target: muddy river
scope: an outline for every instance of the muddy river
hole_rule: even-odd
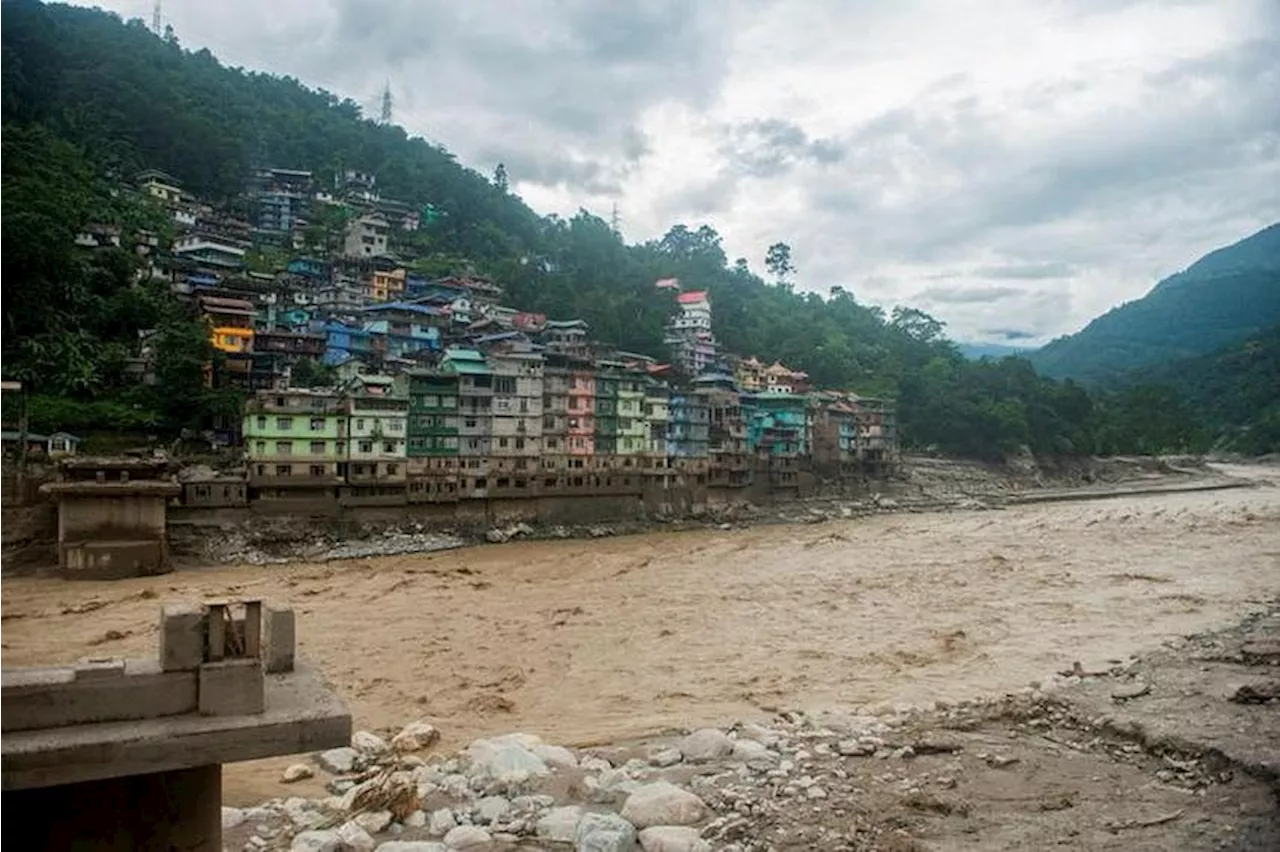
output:
[[[424,717],[445,731],[447,747],[484,733],[525,730],[568,745],[607,741],[674,727],[760,717],[780,707],[818,708],[950,700],[1019,688],[1079,661],[1088,670],[1156,646],[1166,638],[1225,623],[1280,590],[1280,471],[1238,467],[1230,472],[1271,477],[1264,487],[1023,506],[1004,510],[889,515],[819,524],[490,546],[433,554],[285,566],[221,567],[109,584],[9,578],[3,582],[3,663],[8,666],[70,661],[83,656],[154,654],[160,600],[242,596],[287,600],[297,608],[299,653],[324,671],[350,704],[358,728],[390,728]],[[281,760],[227,767],[227,800],[236,803],[285,794],[277,780]]]

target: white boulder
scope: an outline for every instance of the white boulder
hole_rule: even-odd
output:
[[[492,848],[493,842],[491,835],[485,830],[476,826],[457,826],[449,831],[443,839],[444,844],[448,849],[460,852],[487,852]]]
[[[344,852],[372,852],[376,846],[376,842],[367,830],[356,820],[346,822],[336,830],[343,847]]]
[[[333,774],[346,774],[355,770],[360,760],[360,754],[352,747],[341,747],[324,751],[318,755],[317,761],[322,768]]]
[[[293,838],[290,848],[291,852],[341,852],[342,846],[342,841],[337,832],[329,830],[314,830],[300,833]]]
[[[535,835],[541,839],[552,842],[571,843],[575,842],[577,827],[583,817],[583,809],[577,806],[554,807],[535,823]]]
[[[368,731],[361,730],[353,733],[351,744],[357,751],[372,755],[379,755],[388,751],[389,747],[384,739]]]
[[[685,760],[692,762],[699,762],[712,760],[730,755],[734,747],[734,742],[722,731],[712,728],[706,728],[694,732],[685,737],[680,743],[679,748]]]
[[[636,848],[637,838],[635,828],[630,822],[612,813],[598,813],[592,812],[584,815],[577,827],[575,839],[575,852],[631,852]]]
[[[654,826],[642,830],[639,834],[639,841],[643,852],[711,852],[712,847],[708,841],[702,839],[697,829],[683,826]]]
[[[641,829],[653,826],[679,826],[695,824],[702,819],[706,811],[705,804],[698,796],[666,781],[656,781],[639,787],[627,797],[622,810],[622,816]]]
[[[281,783],[294,783],[298,781],[310,778],[314,776],[314,770],[309,766],[305,764],[292,764],[283,771],[281,778]]]
[[[406,753],[424,750],[436,743],[440,737],[440,732],[435,726],[423,720],[418,720],[407,725],[397,734],[393,737],[390,744],[391,748],[397,752]]]

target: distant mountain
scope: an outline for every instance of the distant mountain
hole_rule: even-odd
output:
[[[955,343],[958,350],[964,357],[974,360],[988,357],[997,359],[1010,356],[1020,356],[1025,357],[1033,350],[1029,347],[1017,346],[1005,344],[987,343],[964,343]]]
[[[1161,281],[1144,297],[1120,306],[1099,317],[1078,333],[1054,340],[1028,356],[1039,372],[1058,379],[1068,377],[1087,382],[1103,381],[1125,371],[1210,353],[1257,335],[1280,322],[1280,224],[1275,224],[1237,243],[1204,256],[1187,269]]]

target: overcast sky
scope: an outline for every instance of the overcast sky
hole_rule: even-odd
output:
[[[207,47],[228,64],[286,74],[375,108],[384,80],[393,88],[396,122],[454,151],[462,162],[487,173],[503,161],[516,190],[539,212],[570,215],[580,206],[607,217],[616,200],[629,242],[660,236],[672,223],[710,224],[723,235],[730,258],[743,255],[761,272],[767,245],[782,240],[793,246],[797,288],[822,292],[840,284],[866,302],[920,306],[946,321],[955,339],[1034,343],[1075,329],[1210,251],[1280,219],[1280,0],[533,0],[164,0],[163,14],[186,47]],[[153,0],[114,0],[97,4],[150,21]]]

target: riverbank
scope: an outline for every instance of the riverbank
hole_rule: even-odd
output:
[[[883,713],[785,710],[763,720],[574,750],[519,733],[477,740],[456,755],[440,752],[434,727],[421,721],[396,734],[356,733],[351,748],[332,750],[284,770],[280,797],[248,808],[224,808],[228,849],[319,849],[331,842],[347,849],[450,850],[647,850],[651,852],[790,850],[875,850],[918,852],[935,849],[1252,850],[1280,846],[1280,715],[1274,706],[1280,693],[1280,600],[1228,629],[1169,641],[1162,650],[1092,671],[1077,662],[1048,682],[1000,696]],[[284,794],[303,776],[323,779],[329,796],[309,799]]]
[[[869,482],[857,493],[818,490],[813,496],[761,504],[740,500],[711,502],[680,513],[638,511],[630,515],[583,523],[541,523],[531,520],[491,524],[480,518],[463,525],[378,520],[338,525],[303,516],[252,516],[234,523],[178,517],[170,522],[170,540],[175,561],[181,568],[215,564],[252,564],[325,563],[338,560],[437,552],[480,544],[499,544],[511,541],[589,540],[624,535],[823,522],[903,512],[995,509],[1026,502],[1095,498],[1169,491],[1249,487],[1250,479],[1227,474],[1195,457],[1130,457],[1075,459],[1042,466],[1029,458],[1001,464],[911,456],[905,458],[898,478]]]

